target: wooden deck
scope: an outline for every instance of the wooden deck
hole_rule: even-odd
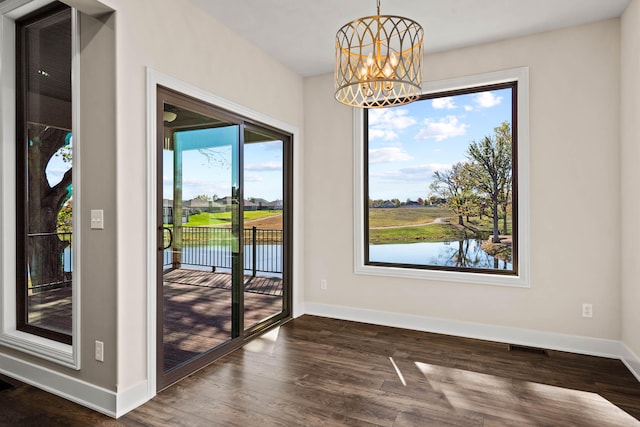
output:
[[[176,269],[165,274],[164,281],[165,326],[164,335],[165,369],[170,369],[228,340],[231,335],[231,275],[227,273],[217,273],[200,270]],[[256,276],[245,276],[244,281],[245,290],[244,299],[245,310],[244,317],[245,328],[283,311],[283,298],[282,279],[276,277]],[[32,313],[30,320],[33,324],[66,332],[71,332],[71,288],[60,288],[29,296],[30,313]]]
[[[28,296],[29,312],[29,320],[30,324],[64,333],[71,334],[72,330],[72,318],[71,314],[72,308],[71,302],[72,298],[72,291],[70,286],[60,288],[47,290]]]
[[[191,359],[201,353],[216,347],[231,338],[231,275],[226,273],[215,273],[199,270],[178,269],[165,274],[164,281],[164,310],[165,316],[164,335],[165,371]],[[245,276],[244,313],[245,328],[283,311],[282,280],[278,278]]]

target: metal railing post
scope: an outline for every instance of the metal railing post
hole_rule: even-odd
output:
[[[258,227],[254,226],[252,228],[252,258],[253,264],[252,273],[252,277],[256,277],[257,269],[257,248],[256,244],[257,228]]]

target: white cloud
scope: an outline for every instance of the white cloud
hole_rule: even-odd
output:
[[[437,98],[432,100],[432,107],[435,109],[455,109],[456,107],[453,97],[445,97],[441,98]]]
[[[412,158],[406,151],[399,147],[384,147],[386,148],[372,149],[369,150],[369,164],[378,163],[385,163],[411,160]]]
[[[452,165],[446,164],[431,163],[433,164],[425,164],[407,167],[396,170],[375,173],[371,173],[371,177],[378,178],[381,182],[396,183],[404,183],[413,185],[424,182],[425,184],[431,181],[434,172],[440,170],[450,169]]]
[[[369,109],[369,125],[375,129],[390,130],[402,130],[417,123],[416,119],[408,115],[408,110],[398,109]]]
[[[46,172],[47,179],[50,187],[52,187],[56,185],[62,181],[64,175],[68,170],[70,168],[63,168],[47,167]]]
[[[255,164],[251,164],[245,165],[245,171],[282,171],[282,162],[266,162],[268,163]]]
[[[262,182],[263,180],[263,178],[258,174],[252,173],[254,174],[245,174],[244,178],[245,182]]]
[[[387,130],[379,129],[371,129],[369,132],[369,139],[382,139],[386,141],[391,141],[397,138],[398,134],[392,130],[388,129]]]
[[[490,108],[500,104],[503,98],[504,97],[497,96],[491,92],[483,92],[476,94],[473,98],[474,102],[481,108]]]
[[[465,105],[464,108],[464,110],[470,112],[468,111],[473,111],[473,106],[469,105]]]
[[[260,142],[260,147],[267,150],[274,150],[280,152],[282,151],[282,145],[283,145],[282,141],[277,140],[277,141]]]
[[[456,116],[447,116],[439,120],[427,119],[423,120],[426,127],[422,128],[416,136],[416,139],[428,140],[433,139],[437,141],[442,141],[448,138],[465,135],[469,125],[460,122]]]

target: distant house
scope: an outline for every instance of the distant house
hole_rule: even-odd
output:
[[[163,224],[173,224],[174,213],[173,208],[173,200],[169,199],[163,199]],[[182,214],[182,223],[188,222],[190,214],[190,208],[183,205]]]
[[[394,203],[388,200],[387,200],[378,206],[380,208],[395,208],[396,206]]]
[[[279,199],[272,202],[270,202],[270,206],[269,209],[274,210],[283,210],[283,200],[282,200]]]
[[[245,200],[244,203],[244,210],[247,211],[255,211],[259,209],[260,205],[260,204],[250,200]]]
[[[270,202],[262,198],[251,198],[244,200],[244,209],[248,211],[265,210],[283,210],[283,200],[277,200]],[[213,202],[227,207],[232,204],[232,198],[229,196],[223,198],[217,199]]]
[[[232,200],[233,200],[231,196],[228,196],[214,200],[214,202],[224,206],[228,206],[232,205]]]
[[[415,201],[407,201],[404,206],[407,207],[420,207],[422,206],[419,202]]]
[[[281,210],[282,208],[282,202],[281,200],[277,200],[273,202],[270,202],[262,198],[251,198],[250,201],[256,204],[257,204],[257,210]]]
[[[195,198],[183,202],[183,206],[190,208],[192,213],[205,212],[221,212],[225,210],[225,206],[217,201],[212,201],[200,198]]]

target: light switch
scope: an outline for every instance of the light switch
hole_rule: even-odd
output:
[[[91,210],[91,229],[104,229],[103,210]]]

